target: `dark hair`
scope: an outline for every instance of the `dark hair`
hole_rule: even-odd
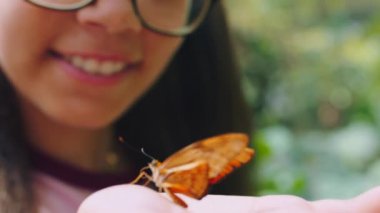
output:
[[[243,97],[240,85],[240,76],[235,61],[229,33],[226,26],[226,22],[221,4],[218,0],[207,19],[200,29],[188,37],[160,79],[116,124],[116,136],[123,136],[128,143],[135,147],[144,147],[148,153],[161,160],[171,154],[176,150],[196,140],[227,132],[251,132],[249,111]],[[31,189],[26,144],[27,138],[23,135],[22,123],[15,94],[12,87],[2,73],[0,79],[0,202],[0,212],[29,212],[32,204]],[[221,183],[214,192],[226,194],[249,194],[247,169],[241,169]],[[139,155],[135,154],[136,162],[145,167],[146,160]],[[132,153],[127,146],[123,146],[128,154]]]
[[[118,134],[123,136],[127,142],[136,147],[143,147],[150,155],[162,160],[183,146],[200,139],[227,132],[244,132],[250,135],[251,129],[251,118],[248,107],[244,99],[240,84],[240,75],[237,65],[223,9],[220,1],[216,1],[214,7],[203,25],[194,33],[187,38],[167,70],[156,84],[126,115],[118,124]],[[239,170],[222,182],[220,186],[215,187],[215,192],[226,194],[249,194],[247,168]],[[138,162],[146,162],[142,158]]]
[[[22,121],[15,93],[11,85],[1,71],[0,74],[0,143],[0,212],[13,212],[17,213],[22,212],[30,212],[32,202],[30,178],[27,153],[26,150],[26,140],[23,129]]]

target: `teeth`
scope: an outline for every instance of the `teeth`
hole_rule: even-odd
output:
[[[100,61],[93,59],[87,59],[80,56],[73,56],[67,58],[70,63],[74,66],[88,73],[92,74],[107,75],[111,75],[118,72],[122,71],[122,70],[126,65],[127,64],[122,62],[108,61]]]

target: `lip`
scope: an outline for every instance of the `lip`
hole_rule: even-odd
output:
[[[97,86],[111,86],[116,84],[122,80],[127,75],[138,70],[142,63],[141,61],[131,62],[127,63],[125,58],[119,55],[115,54],[107,54],[81,53],[60,54],[51,50],[50,54],[58,63],[62,71],[69,77],[86,84],[91,84]],[[114,74],[108,75],[92,74],[88,73],[77,67],[71,64],[66,58],[70,56],[75,56],[73,55],[78,55],[85,58],[92,58],[96,60],[103,61],[107,60],[110,61],[115,61],[124,62],[128,65],[121,71]]]
[[[124,56],[120,54],[115,54],[93,53],[74,52],[68,52],[70,53],[59,54],[60,56],[66,58],[64,57],[79,56],[85,58],[92,58],[99,61],[106,61],[104,60],[113,61],[117,61],[127,63],[131,63],[132,60],[128,57]]]

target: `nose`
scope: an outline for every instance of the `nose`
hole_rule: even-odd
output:
[[[107,33],[114,34],[130,31],[139,32],[142,27],[140,23],[133,10],[131,0],[97,0],[92,4],[86,7],[79,10],[77,14],[78,23],[89,26],[94,26],[99,28],[103,28]]]

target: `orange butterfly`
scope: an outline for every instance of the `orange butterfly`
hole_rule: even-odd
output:
[[[150,182],[154,182],[160,192],[164,191],[172,198],[174,202],[186,208],[187,204],[174,193],[180,193],[198,199],[200,199],[206,195],[209,185],[217,183],[222,178],[250,160],[254,153],[253,149],[247,147],[249,139],[247,135],[239,133],[229,133],[201,140],[193,143],[178,151],[161,163],[157,160],[153,160],[147,167],[142,168],[139,175],[132,183],[136,183],[143,177],[147,178],[145,185]],[[151,176],[146,172],[149,168],[152,174]]]

